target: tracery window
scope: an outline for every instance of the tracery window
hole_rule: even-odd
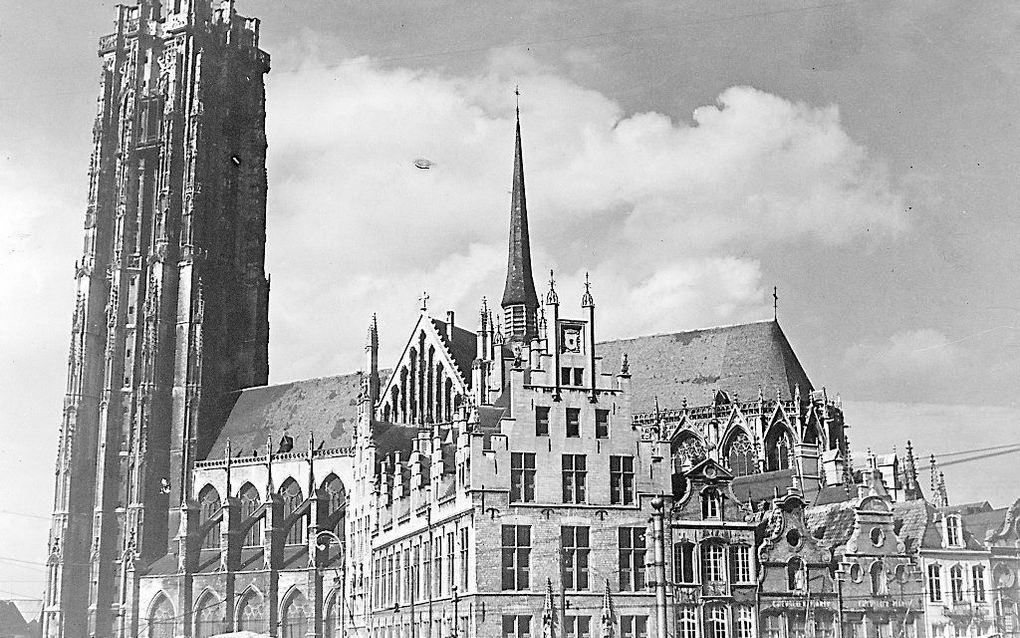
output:
[[[252,517],[261,504],[260,497],[257,489],[250,483],[246,483],[241,489],[239,493],[240,513],[241,520],[244,521]],[[244,546],[258,546],[262,544],[262,519],[260,518],[254,522],[247,532],[244,541]]]
[[[789,469],[791,465],[791,459],[792,441],[789,433],[784,427],[778,426],[773,428],[765,440],[766,460],[766,471],[772,471]]]
[[[260,593],[253,591],[249,591],[242,598],[237,607],[237,620],[236,627],[238,631],[267,632],[268,628],[267,616],[265,610],[264,600]]]
[[[174,608],[171,602],[166,596],[161,594],[158,600],[151,608],[148,621],[148,638],[173,638],[175,633],[175,617]]]
[[[206,593],[199,601],[195,608],[195,638],[209,638],[223,631],[222,617],[224,612],[223,602],[219,600],[211,593]]]
[[[211,485],[207,485],[201,491],[199,496],[200,510],[200,525],[204,525],[219,512],[221,506],[220,497],[216,489]],[[205,548],[220,548],[220,529],[221,523],[217,521],[207,532],[203,539],[201,547]]]
[[[280,487],[280,492],[283,502],[283,506],[282,513],[285,520],[293,514],[304,501],[301,489],[295,480],[289,479]],[[303,516],[293,522],[287,531],[285,543],[289,545],[298,544],[303,544],[305,541],[305,517]]]
[[[674,464],[673,473],[678,473],[688,469],[702,460],[706,457],[704,446],[698,438],[689,434],[679,440],[674,446],[673,456]]]
[[[326,508],[328,515],[333,515],[346,506],[347,498],[345,486],[339,477],[334,474],[330,474],[324,481],[322,485],[322,489],[327,499]],[[333,530],[340,538],[344,538],[345,532],[344,526],[345,522],[345,517],[340,515],[333,529]]]
[[[305,638],[310,628],[310,612],[308,600],[302,592],[296,591],[288,600],[283,610],[282,627],[282,638]]]
[[[729,470],[734,476],[742,476],[754,473],[756,469],[756,464],[755,451],[752,443],[747,435],[743,432],[738,432],[732,439],[729,445],[726,456]]]

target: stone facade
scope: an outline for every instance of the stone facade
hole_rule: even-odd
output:
[[[264,278],[266,152],[263,78],[270,58],[258,48],[259,22],[237,15],[232,1],[142,2],[118,9],[116,33],[101,39],[102,77],[86,222],[57,469],[43,635],[57,637],[203,638],[240,629],[280,637],[443,638],[678,638],[969,636],[991,631],[1017,636],[1018,504],[1001,511],[982,505],[950,508],[941,483],[933,505],[923,500],[912,455],[869,456],[862,471],[853,468],[840,399],[813,385],[776,320],[611,341],[600,341],[593,282],[578,283],[566,302],[552,277],[539,296],[532,271],[519,113],[514,152],[506,287],[498,310],[483,299],[477,317],[461,326],[452,311],[433,318],[426,303],[391,368],[380,369],[377,321],[369,322],[363,372],[268,386],[268,281]]]
[[[165,553],[178,528],[178,507],[191,494],[192,465],[208,451],[222,421],[220,395],[243,387],[265,384],[268,377],[268,283],[264,275],[266,177],[263,75],[269,70],[269,56],[258,48],[259,21],[238,16],[229,1],[212,10],[209,1],[143,2],[117,8],[116,32],[100,39],[101,76],[85,221],[84,253],[76,268],[76,294],[66,394],[56,470],[56,489],[43,623],[45,636],[134,635],[138,571]]]

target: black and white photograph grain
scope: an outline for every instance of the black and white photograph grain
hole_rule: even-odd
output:
[[[1009,0],[89,0],[43,3],[0,0],[0,638],[1020,638],[1020,2]]]

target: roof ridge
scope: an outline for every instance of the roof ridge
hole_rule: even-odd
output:
[[[608,343],[615,343],[653,337],[665,337],[698,332],[703,332],[763,324],[778,324],[778,322],[772,319],[767,319],[755,321],[719,325],[687,330],[640,335],[596,342],[596,345]]]
[[[239,392],[243,393],[249,391],[258,390],[314,381],[318,381],[328,379],[335,379],[347,377],[359,376],[365,373],[361,370],[351,372],[329,375],[323,375],[301,379],[295,379],[293,380],[248,387],[240,389]]]

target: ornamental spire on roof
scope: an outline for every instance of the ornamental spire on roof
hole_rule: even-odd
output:
[[[528,340],[537,335],[537,317],[538,301],[532,271],[524,176],[519,106],[516,112],[516,137],[513,175],[508,260],[506,282],[501,305],[504,310],[504,319],[505,331],[510,339],[518,342]],[[519,97],[519,90],[515,90],[515,94]]]

